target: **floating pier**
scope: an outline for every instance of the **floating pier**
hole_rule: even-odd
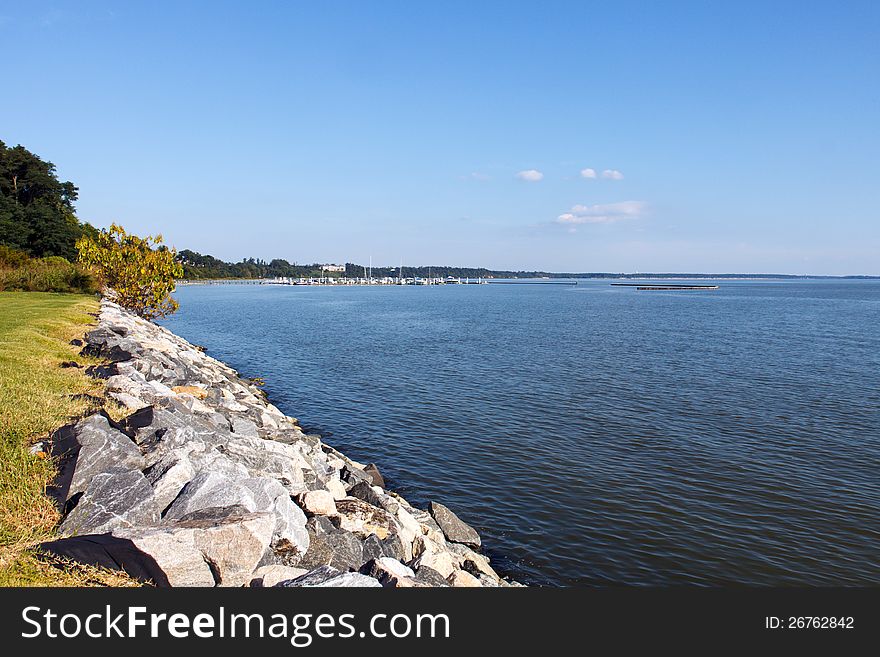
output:
[[[715,290],[719,289],[719,285],[672,284],[656,284],[634,283],[611,283],[612,286],[634,287],[639,291],[659,291],[664,290],[668,291],[687,290]]]

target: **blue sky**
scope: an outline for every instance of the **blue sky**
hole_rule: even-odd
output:
[[[174,245],[229,259],[282,257],[295,262],[330,261],[459,265],[563,271],[694,271],[880,274],[880,2],[407,2],[230,2],[178,3],[41,2],[0,4],[0,53],[4,81],[0,95],[0,140],[25,146],[56,163],[61,176],[80,185],[79,216],[103,227],[116,220],[137,233],[161,233]]]

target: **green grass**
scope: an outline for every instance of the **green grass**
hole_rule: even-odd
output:
[[[33,548],[37,543],[51,538],[60,517],[52,502],[45,495],[45,488],[55,474],[55,464],[44,454],[30,455],[28,448],[57,428],[94,410],[103,403],[103,386],[76,368],[60,368],[61,362],[73,360],[85,366],[97,362],[77,355],[79,348],[69,345],[71,339],[81,337],[96,321],[93,315],[100,308],[96,298],[82,295],[24,292],[0,292],[0,586],[88,585],[93,584],[119,585],[131,582],[110,571],[50,561],[34,552]]]

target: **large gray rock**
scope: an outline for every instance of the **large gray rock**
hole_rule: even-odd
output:
[[[372,484],[381,488],[385,488],[385,481],[378,468],[374,463],[370,463],[365,466],[364,471],[370,478]]]
[[[247,478],[240,482],[254,494],[255,510],[266,510],[271,512],[276,519],[271,546],[275,554],[286,565],[293,565],[308,551],[310,538],[306,526],[307,519],[304,513],[291,499],[286,489],[278,481],[262,478]]]
[[[339,531],[339,519],[335,517],[333,518],[325,516],[313,516],[307,520],[306,527],[310,534],[319,534],[319,535],[331,533]]]
[[[171,451],[183,448],[195,441],[203,443],[209,447],[217,447],[227,442],[233,434],[226,428],[221,428],[211,417],[193,412],[181,402],[171,397],[160,401],[133,414],[130,418],[136,418],[134,425],[126,429],[145,455],[147,465],[153,465]],[[123,427],[129,422],[129,418],[123,421]]]
[[[266,511],[271,513],[275,520],[271,545],[275,552],[283,555],[286,563],[292,566],[309,548],[309,535],[305,527],[306,518],[301,509],[292,502],[285,488],[272,479],[250,477],[235,479],[216,471],[203,471],[186,484],[172,504],[165,511],[164,518],[171,520],[179,519],[204,509],[240,507],[250,512]]]
[[[361,469],[347,464],[341,471],[341,480],[345,483],[347,490],[359,483],[364,482],[370,485],[373,483],[371,476],[367,474]]]
[[[384,586],[393,588],[410,586],[409,580],[415,578],[415,574],[412,569],[395,559],[388,557],[381,557],[367,562],[360,570],[360,572],[377,580]]]
[[[81,354],[115,362],[128,361],[137,351],[137,344],[132,340],[124,338],[105,325],[88,332],[85,337],[85,345],[81,351]]]
[[[411,555],[411,545],[408,550],[404,545],[402,540],[399,534],[394,534],[381,541],[381,550],[383,555],[391,557],[401,561],[408,559]],[[369,548],[368,544],[370,536],[365,542],[365,553]]]
[[[321,566],[298,578],[281,582],[275,586],[288,588],[299,587],[381,587],[380,581],[357,572],[342,573],[335,568],[328,566]]]
[[[371,505],[380,508],[384,508],[382,498],[373,488],[369,483],[363,481],[357,483],[349,489],[348,494],[351,496],[366,502]]]
[[[86,418],[78,423],[74,430],[79,449],[69,491],[68,497],[84,491],[95,476],[118,466],[130,470],[138,470],[144,467],[144,458],[135,443],[125,434],[111,427],[107,418],[99,413]]]
[[[232,431],[237,435],[246,436],[255,438],[259,438],[258,428],[255,422],[244,417],[237,416],[231,419]]]
[[[151,467],[173,452],[186,449],[195,443],[203,443],[203,434],[198,433],[193,427],[181,427],[161,428],[151,434],[152,427],[138,433],[138,440],[145,438],[139,445],[145,456],[147,466]]]
[[[334,530],[327,533],[317,532],[310,532],[310,540],[308,549],[298,566],[305,568],[316,568],[322,566],[330,566],[342,571],[351,569],[358,570],[364,562],[363,553],[363,544],[354,534],[343,530]]]
[[[268,440],[231,434],[235,437],[217,448],[232,461],[243,465],[252,476],[276,479],[292,494],[305,493],[308,489],[304,480],[303,471],[304,461],[300,452],[295,446]]]
[[[381,588],[382,584],[377,580],[371,577],[355,572],[348,572],[313,586],[318,587],[335,587],[358,588]]]
[[[61,535],[77,535],[106,533],[116,528],[149,525],[158,523],[160,510],[156,504],[151,486],[141,472],[123,467],[114,467],[95,475],[91,480],[75,506],[64,519],[59,528]]]
[[[210,449],[206,447],[204,450],[198,449],[192,451],[189,455],[189,459],[192,463],[195,469],[197,474],[208,471],[213,472],[220,473],[233,480],[241,480],[250,476],[248,470],[242,464],[233,462],[215,447]]]
[[[167,454],[157,463],[144,473],[147,479],[153,488],[157,505],[162,510],[166,509],[176,498],[185,485],[196,476],[196,469],[188,456],[194,446],[187,448],[173,450]]]
[[[166,524],[159,527],[116,529],[113,536],[130,539],[138,549],[152,556],[167,577],[171,586],[242,586],[250,582],[252,574],[271,540],[275,521],[271,513],[245,513],[215,508],[212,513],[202,509],[198,517]]]
[[[296,587],[305,587],[314,586],[341,574],[340,570],[334,567],[327,565],[322,565],[298,577],[279,582],[275,586],[283,588]]]
[[[459,519],[453,512],[443,505],[433,501],[429,503],[429,510],[431,514],[448,540],[453,542],[460,543],[475,548],[481,547],[481,540],[477,532],[471,527]]]
[[[416,572],[415,580],[420,586],[429,587],[448,587],[449,585],[448,581],[438,572],[427,566],[421,566]]]
[[[362,557],[365,563],[366,562],[386,556],[394,556],[386,553],[381,540],[374,534],[370,534],[363,542]]]
[[[250,510],[255,510],[256,506],[252,492],[237,481],[220,472],[203,471],[186,484],[173,502],[164,513],[164,517],[171,520],[179,519],[186,515],[201,509],[241,506]]]

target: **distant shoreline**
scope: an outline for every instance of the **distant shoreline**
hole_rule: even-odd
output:
[[[665,273],[629,274],[596,273],[570,274],[557,274],[523,273],[516,276],[484,276],[488,281],[499,280],[621,280],[769,280],[880,280],[880,276],[866,275],[847,275],[843,276],[827,275],[758,274],[702,274],[698,273],[680,274]],[[181,279],[176,283],[180,286],[230,283],[247,284],[260,284],[270,278],[197,278]]]

